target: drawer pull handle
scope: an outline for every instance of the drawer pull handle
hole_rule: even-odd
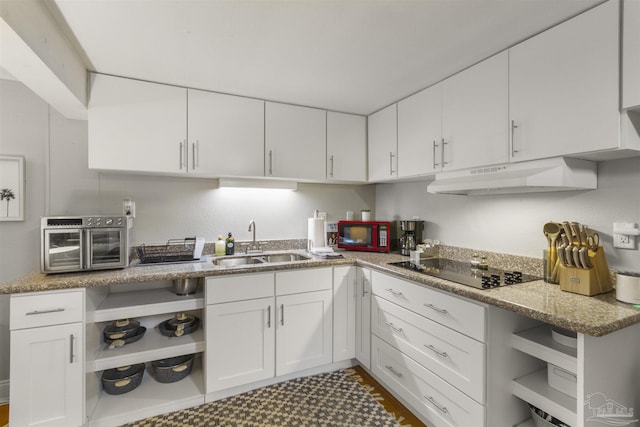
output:
[[[432,396],[423,396],[431,403],[440,411],[445,414],[449,413],[448,412],[447,408],[438,403]]]
[[[445,309],[442,309],[435,306],[431,304],[424,304],[424,306],[433,310],[443,315],[447,315],[448,313],[449,312]]]
[[[284,326],[284,304],[281,304],[281,325]]]
[[[448,354],[445,352],[439,350],[432,345],[424,345],[426,348],[432,351],[438,355],[439,356],[444,358],[448,358]]]
[[[399,328],[394,325],[390,322],[385,322],[385,326],[386,325],[396,332],[404,334],[404,332],[402,328]]]
[[[65,311],[65,308],[59,307],[58,308],[45,310],[37,310],[25,313],[27,314],[25,315],[35,315],[51,313],[60,312]]]
[[[389,288],[385,289],[385,290],[393,294],[394,295],[399,296],[403,295],[402,292],[393,290],[392,288]]]
[[[75,336],[72,334],[70,334],[70,358],[69,363],[72,364],[74,363],[75,357]]]
[[[398,377],[402,377],[403,375],[403,374],[395,370],[392,366],[388,365],[385,365],[385,368]]]

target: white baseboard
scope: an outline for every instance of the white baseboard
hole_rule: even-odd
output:
[[[9,401],[9,380],[3,380],[5,381],[0,381],[0,403],[8,403]]]

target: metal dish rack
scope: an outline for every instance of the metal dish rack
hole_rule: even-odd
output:
[[[183,261],[192,261],[194,258],[194,254],[196,246],[196,237],[191,238],[177,239],[171,239],[164,245],[141,245],[135,248],[142,264],[159,263]]]

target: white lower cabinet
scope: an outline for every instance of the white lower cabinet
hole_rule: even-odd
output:
[[[14,295],[10,299],[11,320],[10,345],[10,422],[11,426],[38,426],[65,427],[80,426],[84,424],[84,364],[83,291],[67,291]]]
[[[351,359],[356,356],[356,317],[357,295],[356,291],[357,285],[357,273],[358,267],[352,266],[343,266],[339,267],[334,267],[333,280],[334,285],[333,290],[333,362]]]
[[[485,407],[450,385],[432,372],[381,339],[374,335],[372,339],[372,372],[403,399],[408,402],[422,414],[428,421],[429,426],[438,426],[481,427],[485,425]]]
[[[291,271],[283,271],[208,278],[206,283],[207,367],[206,392],[211,393],[331,363],[333,358],[332,267]]]
[[[371,370],[371,270],[360,267],[356,267],[356,305],[355,358],[366,368]]]
[[[275,375],[275,326],[273,316],[275,308],[275,302],[274,297],[212,305],[207,308],[207,358],[208,362],[207,381],[207,391],[216,391],[270,378]],[[223,349],[219,343],[224,343]]]

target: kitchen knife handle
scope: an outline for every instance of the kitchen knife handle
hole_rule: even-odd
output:
[[[515,157],[519,150],[516,149],[515,144],[515,131],[518,127],[518,124],[514,121],[516,120],[511,120],[511,157]]]

